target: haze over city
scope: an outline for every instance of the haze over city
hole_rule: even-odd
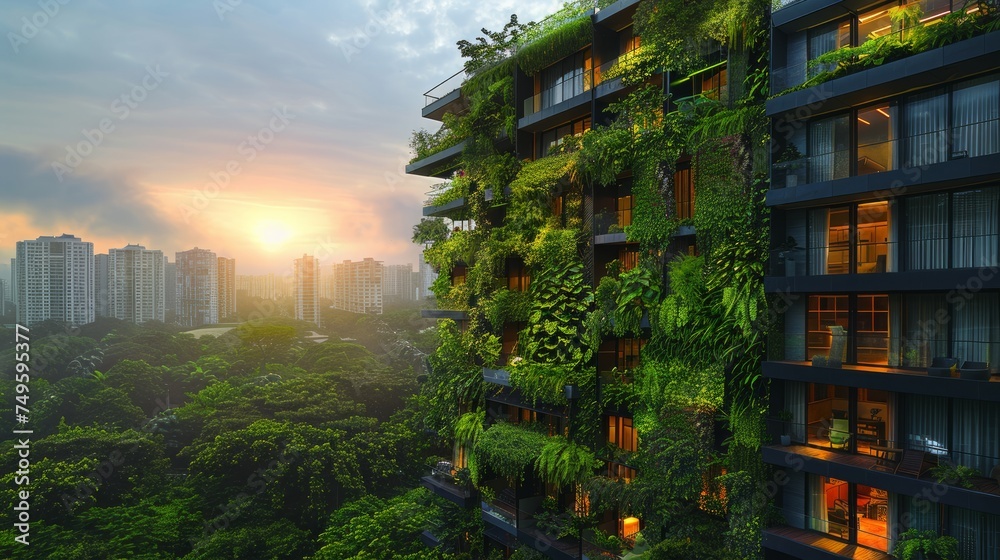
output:
[[[310,252],[326,263],[370,255],[387,262],[416,262],[418,248],[409,242],[411,226],[420,220],[419,206],[433,180],[405,176],[402,169],[410,157],[407,143],[411,130],[434,125],[420,118],[421,93],[462,67],[455,41],[476,35],[482,27],[496,27],[516,10],[522,20],[539,19],[561,5],[554,1],[519,5],[515,2],[381,2],[295,3],[222,1],[138,6],[127,2],[55,2],[49,15],[36,2],[4,5],[5,46],[0,51],[0,121],[0,263],[12,258],[16,241],[69,233],[94,243],[96,253],[134,243],[173,254],[197,246],[237,259],[240,274],[290,273],[292,259]]]

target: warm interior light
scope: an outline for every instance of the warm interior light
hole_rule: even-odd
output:
[[[858,117],[858,121],[866,125],[870,125],[871,123],[868,121],[860,117]]]
[[[639,522],[638,518],[634,517],[625,517],[622,522],[622,528],[623,536],[627,537],[633,535],[639,531]]]
[[[890,116],[882,107],[876,109],[876,110],[885,117],[888,118],[890,118]]]
[[[863,17],[859,17],[859,23],[866,23],[866,22],[881,16],[887,13],[887,10],[883,10]]]
[[[921,19],[920,22],[926,22],[929,20],[941,17],[948,14],[952,11],[948,10],[946,10],[939,13],[928,16]]]

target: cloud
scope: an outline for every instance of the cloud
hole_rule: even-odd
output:
[[[113,235],[141,237],[171,235],[175,226],[164,218],[145,195],[144,187],[121,176],[103,176],[74,173],[60,181],[50,167],[50,163],[33,155],[8,148],[0,147],[0,210],[0,214],[24,214],[31,225],[53,231],[89,231],[99,235]]]

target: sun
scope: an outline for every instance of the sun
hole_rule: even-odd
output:
[[[290,228],[283,223],[275,221],[265,221],[258,224],[256,228],[256,233],[258,241],[263,248],[267,250],[274,250],[279,248],[287,242],[292,236],[292,232]]]

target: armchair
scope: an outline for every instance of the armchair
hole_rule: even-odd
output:
[[[950,377],[952,373],[957,369],[958,362],[958,358],[942,357],[934,357],[931,364],[927,369],[928,376],[943,377]]]
[[[832,426],[829,432],[828,436],[831,448],[846,449],[848,445],[851,435],[849,431],[849,421],[846,419],[833,418],[832,421]]]

